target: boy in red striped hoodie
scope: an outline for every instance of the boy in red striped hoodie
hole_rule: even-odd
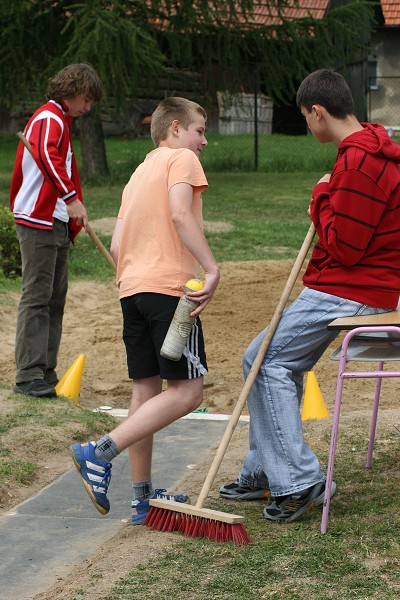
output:
[[[322,143],[333,142],[338,148],[338,154],[331,174],[324,175],[313,189],[309,213],[319,237],[303,278],[305,288],[294,302],[285,310],[248,398],[250,417],[250,450],[237,480],[220,487],[220,496],[235,500],[250,500],[271,497],[263,512],[265,518],[274,521],[292,522],[302,516],[309,508],[324,503],[325,478],[317,458],[304,441],[299,407],[302,399],[304,372],[309,372],[338,333],[327,329],[327,325],[336,318],[385,312],[396,308],[400,292],[400,146],[391,140],[383,126],[359,122],[354,114],[353,98],[347,83],[341,75],[328,69],[320,69],[310,74],[301,84],[297,93],[297,103],[313,135]],[[247,377],[265,334],[265,330],[250,345],[243,358],[243,374]],[[336,485],[332,481],[331,496],[336,492]]]
[[[69,65],[48,81],[47,102],[34,113],[25,128],[24,133],[31,146],[32,154],[20,143],[18,147],[10,191],[10,206],[13,213],[20,245],[22,264],[22,294],[18,309],[15,356],[17,369],[15,392],[36,397],[56,396],[55,386],[57,382],[56,368],[58,351],[62,332],[62,322],[68,282],[68,256],[70,243],[84,226],[87,232],[88,223],[87,214],[82,202],[82,195],[78,171],[72,147],[71,132],[73,118],[81,116],[90,111],[94,103],[100,101],[103,91],[101,82],[94,68],[85,63]]]

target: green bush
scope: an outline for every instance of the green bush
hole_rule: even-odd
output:
[[[5,277],[10,278],[14,278],[21,275],[21,260],[19,244],[15,228],[13,216],[8,207],[4,206],[0,206],[0,267],[3,272]]]

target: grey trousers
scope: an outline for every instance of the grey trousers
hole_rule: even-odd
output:
[[[16,368],[16,384],[36,379],[42,379],[53,385],[58,379],[55,371],[62,330],[62,323],[68,285],[68,271],[69,241],[68,224],[55,219],[53,231],[42,230],[20,225],[15,225],[20,245],[22,264],[22,292],[18,309],[15,352]]]

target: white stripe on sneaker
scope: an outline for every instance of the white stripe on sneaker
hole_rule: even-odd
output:
[[[93,463],[87,460],[86,461],[86,466],[87,468],[97,472],[100,473],[104,474],[105,472],[105,468],[100,465]]]
[[[102,483],[103,481],[103,477],[97,475],[89,472],[87,474],[87,478],[92,482]]]

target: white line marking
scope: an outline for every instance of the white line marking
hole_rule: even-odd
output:
[[[231,416],[230,414],[216,413],[192,412],[185,416],[180,419],[203,420],[224,421],[228,421]],[[111,415],[117,418],[126,418],[128,415],[128,409],[124,409],[112,408],[111,410],[107,407],[106,411],[102,407],[93,409],[93,412],[106,412]],[[249,416],[245,415],[239,417],[239,421],[245,422],[249,422]]]

